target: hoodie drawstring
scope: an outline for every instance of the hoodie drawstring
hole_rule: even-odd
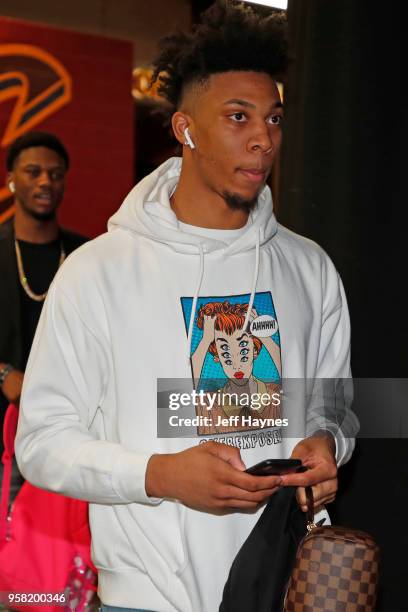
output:
[[[200,242],[198,245],[200,259],[200,263],[197,283],[193,299],[190,317],[188,333],[187,352],[187,356],[188,362],[190,362],[191,354],[192,335],[193,333],[194,321],[198,298],[204,273],[204,252],[202,244]],[[261,227],[257,234],[255,249],[255,263],[253,279],[251,290],[250,298],[244,324],[242,329],[246,330],[247,328],[253,305],[259,272],[260,260],[260,237]]]
[[[193,299],[191,312],[190,317],[188,333],[187,354],[187,359],[190,363],[192,338],[194,322],[197,303],[198,298],[202,282],[204,271],[204,252],[203,247],[200,242],[198,245],[200,260],[198,279]]]
[[[260,254],[260,235],[261,229],[260,227],[257,236],[255,252],[255,264],[253,280],[250,298],[246,315],[243,327],[243,331],[246,331],[251,313],[253,305],[255,294],[258,277],[259,272]]]

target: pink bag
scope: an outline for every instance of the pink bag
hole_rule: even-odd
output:
[[[88,503],[73,499],[37,488],[27,482],[23,484],[9,512],[8,512],[12,459],[14,454],[14,441],[18,417],[18,409],[10,403],[5,416],[3,432],[5,450],[2,459],[4,470],[0,510],[0,592],[12,592],[16,594],[31,593],[40,594],[35,597],[30,596],[21,608],[25,612],[37,610],[41,607],[42,612],[55,612],[63,610],[74,610],[78,612],[86,609],[96,590],[96,571],[90,557],[90,544],[91,540],[88,522]],[[11,600],[3,594],[3,604],[20,611],[21,597]],[[50,600],[50,594],[60,593],[59,606],[56,598]]]

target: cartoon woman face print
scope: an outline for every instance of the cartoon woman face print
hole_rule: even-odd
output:
[[[231,335],[227,334],[222,330],[215,330],[215,342],[217,351],[217,355],[214,357],[215,361],[219,361],[223,368],[225,374],[229,379],[233,379],[236,384],[246,384],[252,374],[254,358],[254,345],[253,338],[246,332],[240,329],[234,331]]]

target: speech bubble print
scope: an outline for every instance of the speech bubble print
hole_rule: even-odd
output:
[[[271,336],[278,331],[278,324],[276,319],[269,315],[260,315],[251,322],[250,328],[250,332],[253,336],[257,337],[264,338]]]

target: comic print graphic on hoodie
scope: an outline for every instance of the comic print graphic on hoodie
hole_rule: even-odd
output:
[[[216,396],[212,404],[196,402],[196,416],[201,417],[197,429],[197,435],[226,434],[232,432],[256,430],[274,426],[280,417],[281,387],[281,362],[278,325],[270,291],[253,295],[200,297],[195,300],[191,298],[181,298],[185,323],[192,322],[191,349],[192,376],[198,391],[213,392]],[[249,316],[246,315],[252,297],[252,306]]]
[[[109,222],[109,231],[71,254],[56,276],[45,302],[26,372],[16,444],[17,458],[23,475],[35,485],[90,501],[93,560],[99,571],[99,595],[105,604],[167,612],[213,612],[217,610],[231,562],[262,511],[218,516],[190,509],[175,500],[148,498],[145,489],[145,469],[151,454],[179,452],[207,438],[197,433],[191,438],[158,438],[157,433],[157,379],[164,378],[192,378],[192,350],[196,349],[202,332],[197,325],[200,307],[207,301],[246,305],[245,318],[266,313],[277,321],[279,335],[268,350],[263,345],[253,363],[253,384],[268,378],[274,361],[282,360],[273,384],[279,384],[279,379],[332,379],[349,377],[349,318],[342,285],[334,266],[320,247],[280,226],[273,215],[270,189],[265,186],[246,226],[234,234],[218,230],[198,232],[179,223],[168,202],[180,175],[181,159],[170,159],[135,187]],[[261,437],[262,430],[233,432],[231,442],[240,448],[243,461],[248,467],[266,458],[288,458],[297,440],[314,432],[317,422],[306,402],[295,405],[298,437]],[[352,453],[357,422],[347,407],[344,418],[349,424],[346,435],[334,420],[326,426],[336,437],[337,463],[346,462]],[[201,367],[209,367],[220,354],[210,353]],[[258,372],[258,359],[265,360],[266,373]],[[258,434],[252,445],[245,441]]]

